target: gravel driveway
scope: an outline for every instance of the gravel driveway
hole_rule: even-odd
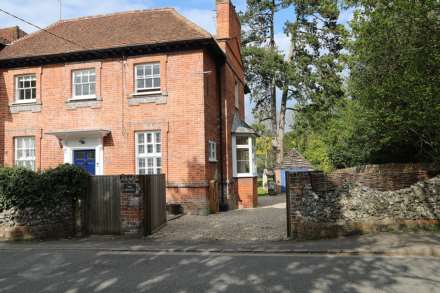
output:
[[[168,222],[164,228],[150,237],[157,240],[171,241],[190,240],[220,240],[243,241],[252,241],[281,240],[286,238],[286,214],[285,195],[259,197],[259,207],[254,209],[247,209],[235,210],[207,216],[196,216],[186,215],[177,219]]]

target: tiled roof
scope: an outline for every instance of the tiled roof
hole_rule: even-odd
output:
[[[314,170],[314,169],[311,163],[309,162],[303,157],[294,149],[292,149],[284,154],[284,158],[283,163],[280,168],[287,169],[294,169],[299,170],[310,171]]]
[[[210,34],[181,15],[175,9],[169,8],[162,9],[142,10],[66,20],[59,21],[48,27],[48,31],[70,41],[61,39],[43,31],[33,33],[12,43],[0,52],[0,60],[63,54],[68,53],[113,48],[176,42],[213,38]]]

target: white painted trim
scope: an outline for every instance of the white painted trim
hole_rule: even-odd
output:
[[[95,175],[104,175],[104,167],[103,144],[103,137],[83,138],[77,137],[73,138],[65,139],[62,141],[64,154],[64,163],[74,164],[74,154],[73,156],[74,151],[79,150],[95,150]],[[84,144],[80,143],[80,140],[84,141]]]
[[[233,173],[233,177],[239,178],[248,177],[256,177],[257,175],[256,160],[256,150],[255,145],[253,142],[253,137],[251,136],[247,136],[248,140],[248,144],[247,146],[241,145],[243,146],[237,146],[236,141],[236,139],[237,135],[232,135],[232,151]],[[248,173],[237,173],[237,158],[236,154],[237,148],[248,149],[249,151],[249,168],[250,172]]]

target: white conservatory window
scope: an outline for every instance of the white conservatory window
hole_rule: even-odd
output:
[[[257,172],[256,168],[255,145],[255,141],[254,137],[250,136],[245,136],[240,135],[236,136],[233,136],[233,152],[234,174],[237,177],[252,177],[256,176]]]

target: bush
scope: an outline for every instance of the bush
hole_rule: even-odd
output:
[[[85,193],[89,176],[87,172],[80,168],[72,165],[64,164],[56,168],[48,170],[42,173],[37,173],[27,169],[14,167],[0,168],[0,211],[7,209],[14,208],[22,209],[30,207],[35,208],[42,208],[53,207],[64,200],[69,199],[75,200],[79,196]]]

